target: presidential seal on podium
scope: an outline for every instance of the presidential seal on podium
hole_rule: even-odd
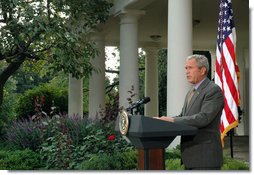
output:
[[[121,110],[119,113],[119,128],[120,132],[122,135],[126,135],[128,131],[129,125],[129,121],[128,114],[126,110]]]

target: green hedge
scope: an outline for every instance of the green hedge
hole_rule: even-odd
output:
[[[248,163],[246,163],[240,160],[234,159],[228,157],[224,157],[224,163],[221,169],[222,170],[249,170],[249,167]],[[184,170],[184,166],[180,164],[180,159],[178,158],[174,159],[167,159],[165,162],[166,166],[166,170]]]
[[[95,154],[88,160],[82,162],[78,168],[78,169],[83,170],[133,170],[137,169],[137,153],[138,152],[135,150],[130,151],[121,153],[109,154],[103,153],[105,154]]]
[[[29,170],[40,169],[44,166],[42,162],[41,163],[39,154],[31,150],[27,149],[23,150],[0,150],[0,169],[3,170]]]
[[[249,168],[249,164],[243,161],[235,159],[228,157],[224,157],[224,163],[222,169],[223,170],[250,170]]]
[[[23,95],[22,94],[18,100],[18,104],[16,109],[18,118],[28,118],[26,117],[31,116],[36,112],[34,111],[35,105],[35,100],[38,96],[38,101],[40,104],[42,96],[44,99],[43,106],[42,108],[45,113],[50,114],[51,108],[53,106],[57,106],[61,112],[67,112],[68,110],[68,93],[67,89],[62,89],[45,84],[34,88],[35,89],[27,90]]]
[[[137,170],[137,150],[131,150],[126,152],[115,152],[114,154],[104,153],[93,154],[89,160],[84,160],[83,162],[76,164],[75,170]],[[17,150],[5,149],[1,145],[0,156],[0,169],[3,170],[43,170],[46,166],[46,162],[42,162],[39,153],[28,149],[21,150]],[[249,164],[244,162],[240,160],[234,159],[228,157],[224,157],[224,163],[222,169],[222,173],[224,169],[225,170],[249,170]],[[184,170],[184,167],[180,165],[180,158],[175,158],[173,159],[166,159],[165,163],[166,167],[166,170]],[[50,169],[58,169],[53,167]]]

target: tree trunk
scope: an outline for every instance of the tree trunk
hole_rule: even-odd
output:
[[[0,106],[2,105],[4,96],[4,86],[7,81],[20,67],[25,60],[23,57],[18,58],[16,61],[10,63],[7,68],[4,69],[0,75]]]

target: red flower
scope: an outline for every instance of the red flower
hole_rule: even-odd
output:
[[[108,140],[112,141],[115,140],[115,135],[114,134],[110,134],[112,135],[108,136]]]

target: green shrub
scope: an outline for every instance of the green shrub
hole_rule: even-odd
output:
[[[249,170],[249,165],[246,163],[240,160],[234,159],[228,157],[224,157],[224,163],[221,169],[222,170]],[[175,159],[168,159],[165,161],[166,169],[167,170],[184,170],[184,166],[183,165],[182,166],[180,160],[182,159],[177,158]]]
[[[181,156],[180,145],[175,146],[177,147],[171,149],[167,149],[165,153],[165,159],[172,159],[179,158],[180,160]]]
[[[60,132],[56,129],[51,130],[54,132],[55,132],[53,136],[46,139],[46,140],[42,145],[42,149],[41,147],[40,153],[42,161],[44,161],[46,165],[45,167],[46,169],[63,170],[70,169],[71,166],[70,165],[73,159],[72,157],[73,149],[73,145],[71,145],[70,139],[69,139],[67,134],[65,133]]]
[[[240,160],[235,159],[227,157],[224,157],[224,163],[222,167],[222,170],[249,170],[249,164],[247,164],[247,163]]]
[[[122,136],[114,131],[114,124],[105,124],[87,122],[85,126],[84,134],[76,140],[78,143],[73,142],[75,135],[69,129],[69,125],[66,125],[65,121],[67,121],[60,117],[58,121],[53,122],[53,126],[49,131],[51,136],[44,141],[40,150],[41,155],[43,160],[46,164],[46,169],[77,169],[80,163],[86,160],[90,160],[94,154],[102,155],[100,154],[112,154],[115,152],[121,152],[131,150],[134,148],[129,143],[122,138]]]
[[[120,153],[110,154],[105,153],[101,154],[96,154],[92,155],[90,159],[83,162],[82,162],[78,168],[80,169],[87,170],[132,170],[137,169],[137,151],[133,151],[135,150],[132,151]]]
[[[68,135],[71,139],[73,145],[79,145],[82,140],[85,136],[87,136],[89,128],[87,128],[87,123],[86,119],[77,118],[73,117],[61,116],[61,118],[45,118],[43,119],[39,122],[35,122],[30,119],[24,119],[13,122],[13,123],[10,127],[6,128],[6,132],[5,136],[7,143],[16,147],[21,148],[29,148],[33,150],[37,150],[46,139],[53,136],[52,128],[57,127],[59,131],[63,132],[62,131],[64,128],[61,127],[65,127],[65,129],[68,133]],[[57,123],[63,122],[62,126],[61,126]]]
[[[50,114],[52,105],[53,106],[57,106],[61,112],[66,112],[68,109],[68,93],[66,89],[60,89],[57,87],[50,86],[45,84],[46,85],[42,85],[30,90],[27,90],[23,96],[22,94],[18,100],[18,105],[16,110],[17,112],[17,116],[20,118],[27,118],[32,116],[35,112],[35,101],[37,97],[38,99],[38,103],[43,103],[42,106],[43,111],[47,113],[48,114]]]
[[[173,158],[175,159],[167,159],[165,160],[165,164],[166,170],[184,170],[184,166],[182,165],[181,164],[181,159],[177,158]]]
[[[40,163],[40,158],[39,154],[31,150],[27,149],[23,150],[15,150],[17,151],[1,150],[0,153],[0,169],[3,170],[31,170],[40,169],[44,166],[41,161]]]
[[[7,143],[14,146],[14,147],[21,148],[30,148],[30,149],[35,151],[41,144],[42,143],[43,135],[41,128],[41,124],[36,122],[34,122],[30,119],[22,119],[24,120],[14,121],[13,124],[6,129],[6,137],[5,135],[6,141]]]
[[[15,147],[22,148],[29,148],[36,151],[39,151],[43,162],[45,162],[45,169],[77,169],[80,163],[91,158],[95,154],[113,154],[116,152],[123,152],[133,150],[134,147],[129,143],[118,133],[114,130],[115,126],[114,122],[108,123],[93,123],[84,119],[72,117],[62,116],[61,117],[45,118],[38,122],[36,122],[29,120],[22,120],[13,123],[11,127],[7,129],[6,133],[7,143]]]
[[[15,117],[16,115],[15,110],[14,110],[17,105],[17,95],[15,92],[16,87],[16,83],[14,79],[12,78],[10,78],[6,83],[3,91],[3,101],[1,105],[0,106],[0,136],[1,138],[4,134],[4,132],[3,128],[8,127],[8,126]]]

